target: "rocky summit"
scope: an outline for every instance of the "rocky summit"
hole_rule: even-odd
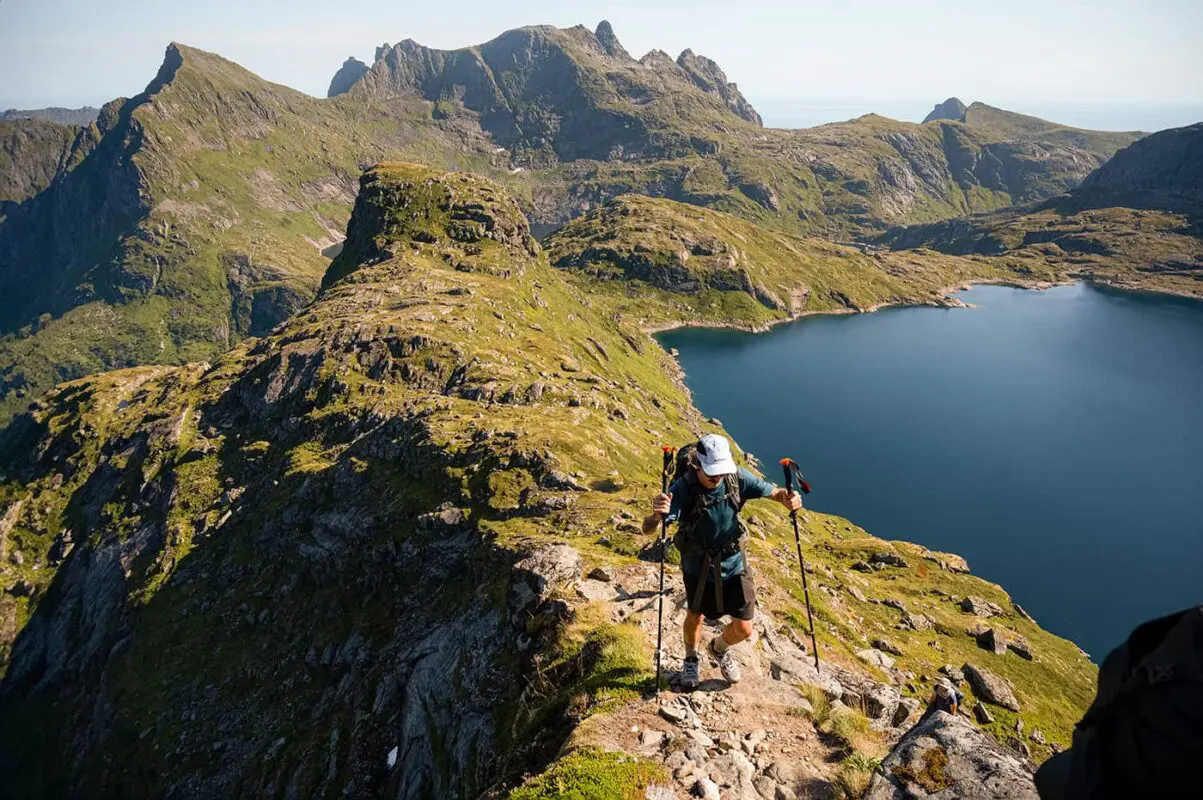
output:
[[[942,120],[965,121],[965,115],[967,108],[964,103],[955,97],[951,97],[943,102],[936,105],[930,113],[923,119],[922,123],[926,123],[936,120]]]
[[[549,263],[516,199],[489,179],[404,163],[383,163],[362,175],[346,242],[314,302],[262,337],[245,340],[211,361],[117,370],[60,385],[7,427],[0,442],[1,665],[0,764],[11,792],[23,796],[560,797],[586,782],[605,797],[785,797],[864,790],[879,758],[902,739],[891,780],[934,776],[933,740],[948,752],[947,779],[962,785],[992,757],[973,743],[989,736],[1011,750],[1018,769],[1064,745],[1093,688],[1094,667],[1072,644],[1040,629],[1000,588],[972,576],[957,557],[874,537],[840,518],[809,512],[801,518],[823,663],[813,667],[791,528],[781,509],[756,502],[747,511],[761,604],[755,640],[739,649],[745,680],[727,690],[712,662],[702,668],[708,691],[677,695],[671,689],[681,654],[676,636],[665,639],[669,684],[661,705],[650,699],[656,619],[656,544],[636,531],[658,482],[659,447],[721,428],[694,409],[674,361],[642,330],[631,295]],[[936,676],[958,664],[968,707],[989,708],[983,727],[958,719],[902,737],[928,700]],[[963,597],[995,610],[988,623],[1006,641],[1023,641],[1031,659],[978,647],[980,618],[961,609]],[[666,631],[685,613],[676,580],[666,603]],[[977,694],[980,685],[1006,686],[1011,695]]]

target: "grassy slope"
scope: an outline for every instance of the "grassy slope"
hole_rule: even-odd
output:
[[[1203,238],[1199,237],[1197,223],[1183,215],[1164,211],[1111,207],[1080,210],[1067,203],[1065,208],[1055,205],[1026,213],[1013,212],[897,231],[886,238],[896,247],[937,249],[948,253],[977,253],[973,258],[989,262],[1004,261],[1020,269],[1078,277],[1126,289],[1163,292],[1203,299]],[[900,250],[896,253],[928,254],[931,250]]]
[[[814,238],[803,238],[759,227],[731,215],[661,199],[625,195],[565,226],[545,242],[552,264],[571,271],[579,285],[614,302],[616,307],[647,327],[693,322],[759,328],[805,313],[867,310],[886,304],[936,304],[945,303],[945,289],[972,280],[1056,280],[1060,275],[1053,269],[1020,272],[1003,260],[970,259],[935,253],[864,251]]]
[[[692,406],[669,358],[614,306],[584,291],[522,241],[523,222],[503,194],[481,182],[400,165],[377,171],[369,183],[384,192],[395,190],[394,226],[361,246],[384,254],[384,261],[351,267],[316,303],[266,340],[235,348],[212,367],[144,368],[102,374],[59,387],[7,444],[0,505],[25,501],[9,544],[27,554],[24,566],[3,565],[8,580],[31,580],[35,596],[14,599],[17,625],[50,596],[46,552],[55,532],[66,525],[93,547],[125,539],[145,524],[165,526],[168,538],[130,564],[126,618],[136,632],[134,649],[105,660],[116,733],[83,758],[89,785],[158,793],[171,781],[204,775],[220,725],[239,719],[238,756],[240,788],[253,793],[306,764],[325,764],[332,723],[318,700],[338,678],[307,678],[304,651],[361,633],[381,662],[368,662],[359,701],[371,707],[375,684],[416,597],[440,596],[439,613],[456,613],[476,602],[505,602],[508,563],[533,545],[567,541],[591,564],[631,563],[640,542],[612,522],[623,512],[641,514],[657,484],[652,461],[661,443],[688,441],[707,425]],[[1025,707],[1023,718],[1062,745],[1093,690],[1094,668],[1069,644],[1012,613],[1003,590],[971,576],[948,573],[902,544],[911,566],[860,576],[849,565],[888,546],[834,516],[810,514],[802,529],[822,585],[815,596],[824,652],[844,663],[871,637],[885,632],[905,649],[904,667],[930,677],[938,664],[974,660],[1011,679]],[[585,616],[523,670],[548,682],[543,690],[495,710],[511,770],[557,743],[567,713],[611,713],[646,680],[630,659],[651,649]],[[446,500],[466,508],[472,528],[487,542],[467,590],[457,582],[420,589],[422,577],[384,573],[373,559],[404,541],[433,547],[413,531],[414,517]],[[804,613],[787,546],[793,534],[780,510],[756,509],[755,542],[767,607],[800,628]],[[1038,661],[984,655],[964,632],[967,619],[937,592],[991,597],[1009,612],[999,623],[1028,637]],[[450,198],[482,197],[510,243],[456,244],[432,180],[443,180]],[[358,508],[360,544],[317,568],[302,556],[320,529],[305,516],[312,510],[328,520]],[[592,487],[560,510],[538,510],[549,492],[515,454],[549,453],[557,469]],[[937,620],[937,630],[915,636],[895,631],[897,611],[853,600],[842,588],[853,585],[870,597],[894,597]],[[582,676],[573,657],[593,637],[604,670]],[[576,773],[585,754],[559,764],[530,793]],[[616,765],[615,785],[639,784],[654,773]],[[419,348],[385,362],[368,358],[381,343]],[[273,635],[265,640],[245,618],[248,609],[269,615]],[[251,411],[264,387],[285,386],[275,404]],[[268,764],[261,755],[284,729],[288,743]],[[387,455],[398,440],[414,455],[401,460]],[[311,791],[324,767],[297,778]],[[357,732],[382,754],[388,740]],[[38,728],[54,753],[55,725]],[[346,780],[350,766],[338,759],[335,772]],[[132,762],[143,766],[136,777],[122,771]],[[435,194],[412,194],[417,185],[433,186]],[[86,681],[64,691],[95,690]],[[241,488],[242,501],[222,499]]]

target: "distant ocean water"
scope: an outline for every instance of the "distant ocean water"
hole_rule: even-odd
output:
[[[1149,132],[1187,125],[1203,121],[1203,104],[1075,103],[982,101],[994,106],[1080,128],[1119,131],[1139,130]],[[768,127],[801,128],[848,120],[871,112],[902,121],[920,122],[932,109],[936,101],[862,100],[836,101],[812,100],[769,100],[758,103],[751,98]],[[961,98],[967,104],[973,100]]]

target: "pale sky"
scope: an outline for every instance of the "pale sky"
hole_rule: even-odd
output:
[[[795,127],[876,112],[902,119],[919,119],[937,102],[952,95],[1089,127],[1151,130],[1203,120],[1203,0],[849,0],[816,3],[812,0],[655,0],[563,3],[546,0],[459,0],[449,3],[372,0],[265,2],[261,0],[110,0],[0,0],[0,108],[94,105],[140,92],[155,74],[167,43],[177,41],[217,53],[270,80],[324,97],[331,77],[349,54],[370,63],[377,44],[411,38],[431,47],[456,48],[487,41],[505,30],[530,24],[594,26],[606,18],[635,58],[656,47],[675,56],[686,47],[716,60],[772,125]]]

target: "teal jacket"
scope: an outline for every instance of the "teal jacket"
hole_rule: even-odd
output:
[[[698,547],[703,550],[714,550],[738,539],[741,533],[736,510],[729,502],[722,501],[712,504],[694,526],[693,535]],[[693,507],[697,493],[706,491],[701,485],[684,476],[669,487],[672,498],[668,522],[678,521],[684,510]],[[769,497],[776,488],[772,483],[757,477],[744,468],[740,468],[738,475],[741,500]],[[745,567],[742,554],[736,553],[722,560],[722,576],[724,580],[743,573]],[[702,569],[703,554],[696,552],[682,555],[682,570],[691,577],[698,576]],[[716,499],[721,498],[726,490],[721,482],[716,488],[706,493],[709,498]]]

